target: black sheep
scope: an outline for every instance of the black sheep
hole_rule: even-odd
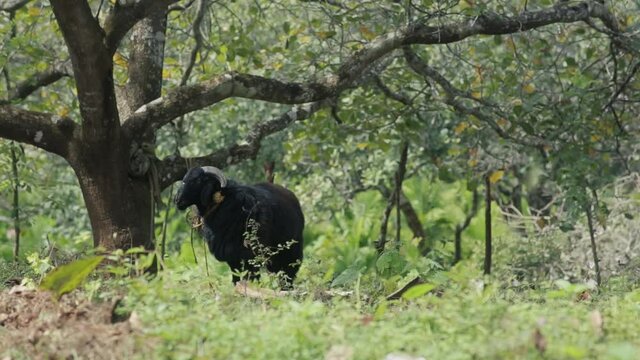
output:
[[[262,183],[251,186],[243,185],[227,180],[220,169],[208,166],[191,168],[184,177],[175,199],[177,209],[183,210],[192,205],[196,205],[199,214],[203,219],[202,235],[207,242],[209,249],[219,261],[227,262],[234,273],[232,282],[237,283],[241,279],[236,273],[246,270],[251,279],[257,278],[258,267],[262,262],[271,273],[283,272],[286,276],[284,286],[290,286],[298,272],[303,256],[303,239],[304,217],[298,200],[292,192],[280,186],[268,183]]]

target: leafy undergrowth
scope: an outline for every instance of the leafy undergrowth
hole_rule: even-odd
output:
[[[372,297],[365,284],[357,283],[352,287],[338,291],[310,285],[303,278],[294,294],[281,298],[262,300],[243,297],[234,292],[227,276],[214,274],[208,278],[200,267],[184,268],[167,271],[151,282],[139,280],[131,284],[126,307],[142,320],[145,334],[160,339],[153,350],[156,356],[175,358],[267,359],[319,359],[327,357],[334,359],[382,359],[392,352],[431,359],[506,358],[528,358],[579,359],[586,358],[633,359],[640,351],[640,290],[619,293],[612,289],[597,292],[585,286],[559,282],[540,289],[513,289],[500,284],[485,284],[481,279],[469,279],[466,275],[473,269],[459,267],[426,280],[435,285],[433,290],[425,294],[414,292],[398,300],[388,301],[382,296]]]
[[[608,285],[598,292],[588,286],[560,281],[529,286],[519,285],[515,287],[488,277],[479,277],[475,264],[463,263],[446,272],[436,272],[422,278],[426,283],[407,292],[399,300],[386,300],[382,277],[365,275],[348,287],[331,288],[322,281],[311,265],[304,267],[295,290],[285,297],[264,299],[249,298],[235,292],[224,264],[209,262],[209,276],[202,261],[197,265],[169,261],[165,270],[153,279],[123,277],[106,281],[96,276],[84,288],[65,295],[57,303],[50,294],[38,292],[15,294],[4,291],[0,297],[0,356],[14,359],[48,357],[210,359],[386,359],[391,354],[405,354],[408,358],[443,359],[467,359],[476,358],[499,359],[635,359],[640,350],[640,290],[620,279],[611,279]],[[126,294],[117,307],[113,301]],[[398,280],[398,286],[411,279]]]

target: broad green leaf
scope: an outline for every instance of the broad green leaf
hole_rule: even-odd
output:
[[[382,301],[377,307],[374,314],[374,318],[378,320],[380,320],[385,313],[386,313],[388,308],[388,304],[387,301]]]
[[[417,298],[422,296],[426,294],[430,291],[434,289],[436,285],[428,283],[424,283],[426,284],[422,284],[416,285],[407,290],[402,296],[404,299],[409,300]]]
[[[399,274],[405,268],[406,262],[404,258],[400,255],[398,251],[394,250],[390,250],[384,252],[378,259],[376,263],[376,267],[379,273],[383,275],[388,276]]]
[[[573,345],[566,345],[562,350],[562,352],[568,357],[566,358],[575,359],[582,359],[586,357],[587,353],[586,349]]]
[[[40,286],[40,288],[52,291],[58,298],[62,295],[76,289],[89,274],[101,263],[105,256],[93,256],[86,258],[77,260],[65,265],[60,266],[48,274],[43,280]]]
[[[330,287],[335,287],[348,285],[356,281],[358,277],[361,273],[361,269],[353,266],[346,269],[335,278],[332,283]]]

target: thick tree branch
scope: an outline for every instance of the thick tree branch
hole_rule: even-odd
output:
[[[0,105],[9,103],[16,100],[24,99],[38,89],[49,85],[64,77],[71,76],[72,71],[71,70],[68,63],[59,63],[44,71],[37,73],[28,79],[18,84],[9,91],[8,98],[5,100],[0,100]]]
[[[308,103],[327,98],[331,92],[332,86],[318,83],[307,84],[297,83],[288,83],[253,75],[233,73],[227,73],[201,84],[183,86],[174,91],[139,108],[125,123],[125,129],[133,134],[138,134],[148,127],[158,128],[175,118],[195,110],[201,109],[230,97],[237,97],[268,101],[277,103],[292,104]]]
[[[121,40],[137,22],[144,18],[149,16],[158,11],[165,12],[170,4],[178,2],[180,0],[141,0],[130,5],[122,5],[117,1],[105,20],[104,24],[104,28],[106,35],[105,41],[111,54],[115,53]]]
[[[30,0],[0,0],[0,11],[10,12],[14,12],[26,5]]]
[[[515,16],[510,16],[488,13],[459,22],[435,26],[419,22],[377,38],[347,60],[336,73],[316,82],[301,83],[276,80],[253,75],[233,73],[224,74],[201,84],[180,87],[161,98],[155,100],[139,109],[127,121],[126,126],[130,132],[139,134],[149,127],[158,128],[177,117],[219,102],[230,97],[241,97],[278,103],[297,104],[317,101],[335,96],[355,83],[372,63],[401,46],[413,44],[442,44],[455,42],[474,35],[487,34],[509,34],[537,28],[550,24],[582,21],[592,18],[599,18],[608,26],[614,26],[610,22],[612,16],[603,5],[593,1],[585,1],[575,4],[563,4],[533,12],[524,12]]]
[[[195,1],[196,0],[190,0],[184,5],[175,5],[175,4],[168,7],[168,12],[180,11],[184,11],[191,7]]]
[[[412,105],[412,99],[404,93],[395,92],[388,87],[382,80],[379,76],[375,76],[374,81],[376,85],[382,92],[386,96],[405,105],[410,106]]]
[[[249,158],[255,158],[261,146],[261,142],[266,136],[280,131],[284,129],[293,122],[306,119],[322,108],[329,105],[326,101],[322,101],[294,106],[290,111],[270,120],[255,125],[245,139],[239,143],[230,145],[205,156],[190,158],[183,158],[179,156],[171,156],[161,161],[158,167],[160,176],[160,186],[162,190],[174,182],[180,180],[190,167],[207,165],[222,168],[242,161]]]
[[[303,2],[311,2],[324,3],[333,6],[337,7],[344,10],[350,10],[349,7],[348,7],[341,2],[336,0],[300,0]]]
[[[24,110],[12,106],[4,105],[0,105],[0,137],[32,145],[64,157],[68,154],[68,149],[72,144],[76,128],[76,124],[70,119],[50,114]]]
[[[103,41],[103,33],[89,6],[85,0],[51,0],[54,14],[61,30],[69,51],[74,73],[82,117],[85,125],[83,129],[85,135],[93,139],[103,138],[107,140],[106,132],[116,131],[119,126],[112,75],[112,60]]]
[[[207,0],[198,0],[196,15],[192,27],[193,37],[195,41],[195,45],[192,50],[190,56],[186,69],[181,78],[180,85],[182,86],[186,85],[188,80],[195,65],[197,56],[201,49],[204,41],[201,27],[203,22],[207,7]]]
[[[165,11],[158,11],[136,23],[131,33],[129,46],[128,79],[118,99],[121,118],[126,118],[141,106],[159,97],[162,90],[162,70],[164,59],[165,37],[167,21]]]

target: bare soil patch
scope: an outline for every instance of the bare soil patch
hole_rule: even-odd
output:
[[[3,360],[10,359],[35,358],[33,359],[54,358],[119,359],[132,357],[134,353],[144,353],[145,342],[141,340],[140,326],[135,316],[117,322],[113,312],[116,302],[98,303],[89,301],[78,293],[67,294],[57,301],[49,292],[33,291],[18,287],[0,292],[0,356]]]

